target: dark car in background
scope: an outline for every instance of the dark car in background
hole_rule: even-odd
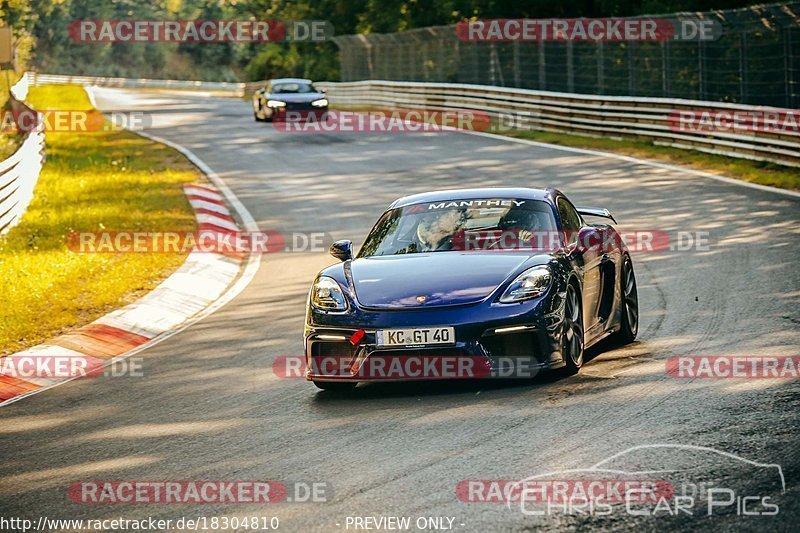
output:
[[[309,79],[291,78],[282,78],[268,81],[265,87],[255,92],[252,99],[254,117],[256,121],[264,121],[269,122],[295,117],[301,117],[313,113],[320,119],[327,111],[329,103],[324,92],[317,89]],[[293,114],[287,112],[298,112]]]

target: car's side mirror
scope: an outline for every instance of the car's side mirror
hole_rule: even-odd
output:
[[[322,88],[321,91],[321,93],[325,94],[327,93],[327,89],[326,88]]]
[[[335,257],[341,261],[346,261],[353,258],[352,251],[352,244],[350,240],[340,240],[333,243],[330,248],[330,254]]]

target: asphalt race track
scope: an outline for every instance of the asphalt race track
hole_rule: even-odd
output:
[[[189,94],[105,89],[96,91],[101,110],[144,110],[153,115],[151,133],[186,146],[216,171],[250,211],[263,231],[318,232],[360,243],[382,210],[398,196],[427,190],[479,186],[555,186],[578,204],[608,207],[625,229],[709,232],[709,249],[634,254],[641,309],[640,338],[629,347],[600,349],[576,377],[539,376],[535,380],[366,385],[348,397],[317,390],[310,382],[275,377],[271,364],[280,355],[301,355],[305,300],[315,272],[336,260],[325,253],[284,253],[264,255],[258,275],[242,294],[215,314],[145,352],[145,378],[77,380],[0,409],[0,507],[3,515],[59,518],[277,516],[284,531],[353,531],[358,517],[448,517],[456,531],[523,531],[543,526],[565,530],[587,525],[642,530],[696,527],[709,530],[793,531],[800,516],[800,385],[797,379],[675,379],[664,372],[668,357],[686,355],[800,355],[799,199],[674,171],[609,158],[458,133],[394,134],[289,134],[253,120],[248,101]],[[721,486],[737,483],[736,496],[769,496],[780,512],[773,516],[743,516],[733,504],[707,517],[704,503],[690,515],[647,517],[619,511],[609,515],[557,512],[538,517],[523,513],[520,504],[462,502],[455,492],[461,480],[516,480],[559,470],[587,468],[631,447],[656,444],[707,446],[753,462],[780,465],[786,489],[755,466],[724,455],[674,448],[668,458],[664,447],[625,466],[639,471],[691,466],[694,475]],[[329,502],[261,505],[78,505],[66,496],[70,483],[83,480],[280,480],[286,482],[327,482]]]

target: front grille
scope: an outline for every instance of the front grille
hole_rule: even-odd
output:
[[[285,107],[286,110],[311,110],[316,109],[309,103],[287,103]]]

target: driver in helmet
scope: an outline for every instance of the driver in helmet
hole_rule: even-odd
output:
[[[518,243],[519,247],[528,242],[533,238],[535,232],[538,232],[544,229],[537,212],[530,209],[526,209],[521,207],[513,207],[501,218],[498,224],[498,228],[504,232],[512,232]]]
[[[425,216],[419,223],[417,227],[417,239],[420,245],[420,251],[425,251],[448,250],[452,248],[454,234],[463,229],[468,219],[468,215],[465,209],[452,209],[435,213],[431,216]]]

